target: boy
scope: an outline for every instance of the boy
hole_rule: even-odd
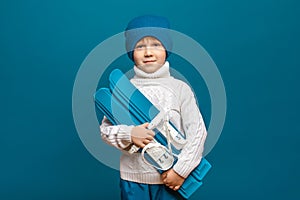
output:
[[[105,116],[100,127],[103,140],[119,149],[123,152],[120,162],[120,176],[121,198],[125,200],[142,199],[157,199],[162,200],[176,199],[180,198],[177,191],[183,183],[185,179],[190,173],[201,161],[205,140],[207,135],[205,125],[195,100],[194,95],[190,87],[185,83],[170,76],[168,58],[172,45],[172,41],[168,34],[169,24],[168,19],[157,16],[146,15],[137,17],[129,22],[125,32],[126,42],[126,47],[129,58],[135,63],[134,68],[135,76],[130,80],[159,110],[168,112],[169,117],[172,122],[180,132],[186,135],[186,143],[178,156],[178,160],[174,166],[170,169],[161,174],[153,167],[148,165],[144,162],[140,153],[138,152],[132,154],[126,153],[132,144],[142,148],[153,140],[154,132],[147,129],[148,123],[137,126],[118,125],[113,127]]]

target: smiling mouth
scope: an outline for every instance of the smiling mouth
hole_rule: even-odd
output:
[[[156,61],[154,60],[150,60],[146,61],[143,61],[143,63],[147,64],[148,63],[152,63]]]

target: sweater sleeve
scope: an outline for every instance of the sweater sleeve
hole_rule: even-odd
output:
[[[100,130],[102,139],[108,144],[113,146],[121,150],[127,150],[130,146],[132,144],[131,139],[131,131],[133,127],[134,126],[120,125],[112,125],[110,121],[104,116],[104,117],[100,126]]]
[[[183,129],[185,133],[187,141],[186,145],[183,148],[180,154],[179,154],[177,163],[174,165],[173,169],[180,175],[185,178],[189,175],[194,168],[200,163],[204,149],[204,144],[206,139],[207,133],[205,125],[202,116],[198,107],[193,93],[191,89],[188,85],[184,84],[181,89],[181,94],[180,98],[181,102],[181,114]]]

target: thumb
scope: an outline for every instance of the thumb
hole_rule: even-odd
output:
[[[149,124],[148,122],[145,123],[140,125],[140,127],[147,128]]]

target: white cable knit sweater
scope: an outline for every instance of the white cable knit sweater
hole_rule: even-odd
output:
[[[205,125],[195,100],[194,94],[189,86],[182,81],[174,78],[170,75],[168,61],[158,70],[151,74],[146,73],[134,66],[135,76],[130,81],[160,110],[173,109],[170,113],[170,119],[177,128],[179,130],[186,135],[187,142],[179,155],[177,163],[172,168],[181,176],[186,178],[190,173],[200,162],[204,148],[204,144],[207,134]],[[125,149],[131,144],[131,130],[133,126],[121,125],[112,126],[112,125],[104,116],[104,118],[100,127],[102,139],[109,144],[123,151],[120,162],[120,170],[121,178],[125,180],[141,183],[152,184],[162,184],[160,175],[155,168],[146,164],[142,159],[140,153],[128,154]]]

